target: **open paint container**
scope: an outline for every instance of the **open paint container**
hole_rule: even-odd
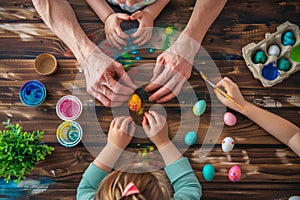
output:
[[[82,129],[80,125],[77,122],[73,121],[66,121],[59,125],[58,129],[57,127],[56,137],[60,144],[66,147],[73,147],[79,143],[81,141],[82,137]]]
[[[44,85],[40,82],[36,80],[32,80],[23,84],[20,90],[20,94],[19,92],[21,102],[25,105],[27,106],[34,107],[39,105],[45,100],[46,96],[46,89]]]
[[[65,121],[71,121],[77,119],[80,115],[82,111],[82,104],[79,98],[75,96],[71,95],[66,95],[68,96],[64,96],[58,100],[56,107],[56,112],[59,118]]]
[[[57,69],[57,61],[55,57],[53,55],[49,54],[40,54],[40,55],[36,57],[34,64],[34,68],[37,73],[43,75],[49,75],[55,73]]]
[[[261,81],[262,85],[265,87],[270,87],[277,84],[281,82],[300,69],[300,34],[298,26],[289,22],[285,22],[277,27],[277,31],[271,34],[269,33],[266,34],[266,38],[262,40],[258,43],[251,43],[246,46],[242,48],[243,56],[246,62],[247,66],[250,70],[255,78]]]

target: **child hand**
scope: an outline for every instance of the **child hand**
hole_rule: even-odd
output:
[[[142,124],[144,130],[146,134],[150,139],[157,147],[158,148],[162,147],[170,143],[170,140],[168,136],[168,128],[167,123],[165,118],[156,112],[154,111],[149,111],[149,113],[147,112],[145,113]]]
[[[245,106],[246,102],[247,103],[243,96],[242,95],[237,84],[235,84],[232,80],[227,77],[225,77],[215,85],[218,87],[223,86],[225,89],[228,95],[229,95],[234,98],[236,102],[240,104],[241,106]],[[215,91],[215,93],[218,99],[226,106],[239,112],[243,112],[237,105],[229,100],[218,92]]]
[[[153,18],[148,12],[144,11],[138,11],[134,13],[130,16],[131,21],[132,20],[137,20],[139,23],[139,27],[137,31],[130,36],[136,38],[132,43],[134,44],[138,44],[138,46],[141,46],[145,44],[151,39],[152,35],[153,23],[154,19]]]
[[[131,117],[121,116],[123,117],[117,117],[113,119],[110,125],[110,129],[108,135],[108,142],[109,142],[122,149],[124,149],[130,142],[131,141],[135,131],[135,123],[133,122]]]
[[[105,30],[106,38],[111,46],[118,48],[120,51],[122,47],[120,46],[126,46],[127,44],[125,40],[128,39],[129,36],[123,32],[120,26],[121,22],[124,20],[130,20],[130,16],[126,14],[120,13],[113,13],[115,14],[111,14],[105,21]]]

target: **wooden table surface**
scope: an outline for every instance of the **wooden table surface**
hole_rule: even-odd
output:
[[[45,135],[43,141],[56,148],[52,155],[47,156],[46,160],[37,164],[28,179],[27,185],[9,189],[0,189],[0,198],[17,195],[17,199],[75,199],[76,189],[83,173],[93,158],[83,143],[79,143],[76,147],[70,148],[63,147],[58,143],[55,135],[58,125],[62,122],[55,113],[56,102],[61,97],[72,93],[73,86],[79,83],[84,95],[89,98],[84,88],[84,78],[77,68],[77,63],[73,56],[68,52],[66,45],[55,36],[45,25],[35,10],[30,0],[1,0],[0,5],[0,121],[4,121],[8,118],[23,125],[25,130],[45,130]],[[199,159],[198,152],[203,144],[203,139],[210,122],[211,108],[209,92],[205,84],[199,77],[198,73],[194,72],[190,80],[198,99],[204,99],[209,103],[204,115],[200,117],[200,124],[197,132],[199,136],[198,142],[183,154],[189,158],[193,168],[203,187],[203,199],[287,199],[293,195],[300,195],[300,158],[287,147],[266,132],[247,118],[235,112],[238,120],[237,125],[233,127],[225,126],[213,149],[203,159]],[[299,0],[283,1],[251,1],[247,0],[239,1],[233,0],[228,2],[219,17],[210,28],[203,42],[203,46],[214,60],[222,76],[227,76],[234,80],[240,87],[246,99],[251,102],[261,102],[260,106],[264,107],[263,103],[271,102],[271,107],[264,108],[300,126],[300,73],[295,73],[281,83],[270,88],[264,88],[259,81],[254,78],[246,65],[241,52],[241,48],[249,43],[261,41],[267,32],[275,32],[277,26],[286,21],[300,25],[300,4]],[[155,23],[156,27],[174,26],[179,31],[183,29],[189,18],[195,1],[181,0],[173,0],[161,14]],[[103,41],[103,25],[83,0],[77,1],[69,0],[85,32],[92,36],[93,40]],[[48,94],[44,103],[38,107],[30,108],[23,105],[19,99],[19,89],[24,82],[34,79],[39,80],[46,86]],[[33,68],[34,57],[42,53],[52,53],[58,60],[59,69],[54,75],[46,76],[38,75]],[[176,99],[164,104],[168,117],[171,138],[177,132],[181,115],[180,106],[193,107],[192,102],[179,103]],[[103,107],[100,103],[96,103],[96,114],[103,131],[107,132],[112,116],[112,109]],[[128,148],[133,151],[140,152],[149,151],[147,147],[152,145],[149,140],[135,138]],[[227,172],[232,165],[239,165],[242,170],[242,177],[240,181],[235,183],[228,181]],[[215,166],[216,174],[212,182],[206,182],[202,176],[202,168],[207,162]],[[234,138],[236,143],[235,148],[230,153],[224,153],[221,148],[221,141],[226,135]],[[135,62],[135,65],[147,62],[155,63],[156,54],[151,54],[144,60]],[[274,101],[280,102],[281,106],[275,106]],[[183,114],[188,116],[193,115],[191,111]],[[151,106],[150,102],[145,104],[146,108]],[[184,133],[180,133],[179,137],[183,138]],[[90,125],[87,121],[83,126]],[[88,131],[84,130],[86,136]],[[84,122],[81,116],[80,121]]]

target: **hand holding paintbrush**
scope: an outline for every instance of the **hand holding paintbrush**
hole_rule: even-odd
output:
[[[210,85],[215,89],[217,97],[222,103],[235,110],[240,111],[237,109],[241,109],[241,111],[248,112],[243,106],[245,101],[239,89],[236,84],[232,82],[229,78],[226,77],[224,78],[215,85],[210,81],[209,81],[204,73],[200,72],[201,77]],[[221,86],[223,86],[228,93],[232,93],[233,94],[228,94],[219,88]],[[231,87],[235,85],[237,87]],[[228,89],[231,88],[231,90]]]

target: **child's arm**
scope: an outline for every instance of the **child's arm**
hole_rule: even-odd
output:
[[[121,50],[123,48],[120,46],[126,46],[127,44],[125,40],[128,38],[128,35],[123,32],[120,25],[123,20],[128,20],[130,19],[129,15],[122,13],[115,13],[105,0],[86,0],[87,2],[91,7],[100,19],[105,25],[105,30],[106,38],[109,44]]]
[[[131,140],[135,130],[135,125],[130,117],[117,117],[111,122],[110,129],[108,135],[108,141],[106,146],[102,150],[93,162],[84,173],[79,185],[77,189],[77,199],[94,199],[97,190],[100,182],[107,176],[118,159],[124,148],[128,145]]]
[[[149,111],[149,113],[145,113],[142,125],[146,134],[150,139],[156,146],[162,157],[166,165],[165,169],[164,169],[173,187],[175,192],[173,198],[174,200],[179,199],[183,199],[196,200],[200,199],[202,193],[201,186],[198,180],[195,175],[193,170],[187,158],[183,158],[181,154],[174,144],[170,140],[168,136],[168,129],[166,121],[164,117],[153,111]]]
[[[256,123],[264,129],[269,133],[285,144],[289,146],[299,157],[300,155],[300,129],[295,125],[287,120],[272,113],[262,109],[246,101],[243,97],[237,85],[228,78],[226,77],[216,84],[217,87],[223,86],[229,95],[231,96],[249,112],[246,112],[242,110],[233,103],[223,96],[216,92],[218,99],[225,105],[241,113]]]
[[[138,46],[141,46],[145,44],[151,39],[152,35],[152,28],[154,24],[154,20],[157,18],[160,13],[169,2],[171,0],[158,0],[154,2],[154,3],[147,6],[142,10],[134,13],[130,16],[131,21],[132,20],[138,20],[139,24],[138,30],[130,36],[136,38],[132,43],[134,44],[138,44]]]

